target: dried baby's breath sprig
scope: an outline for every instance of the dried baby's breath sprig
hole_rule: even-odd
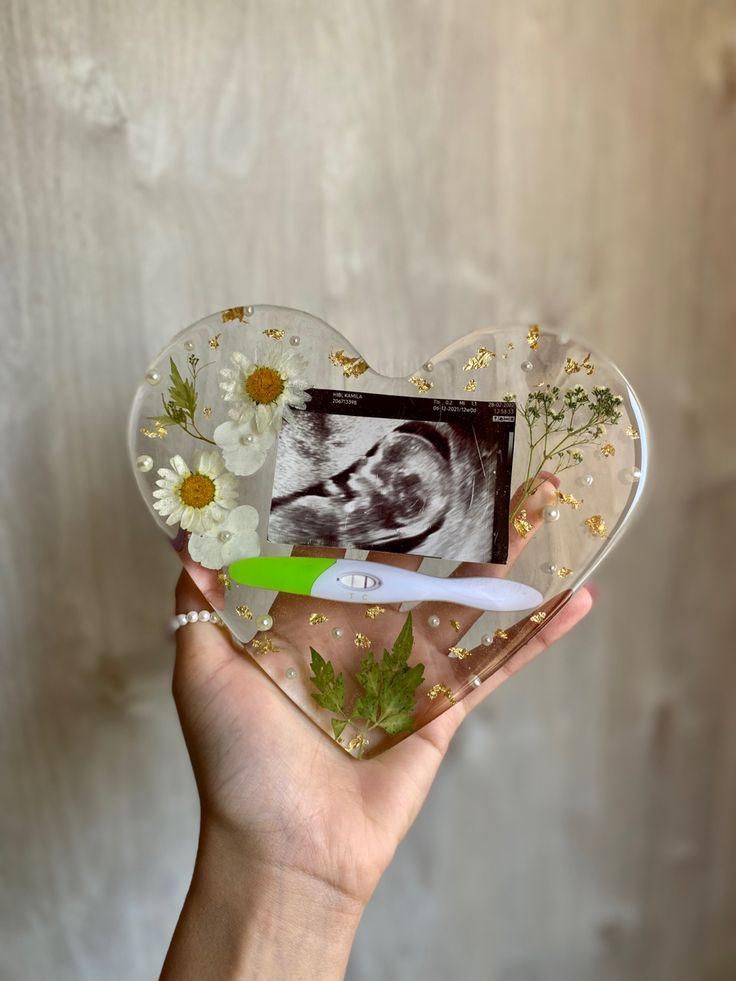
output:
[[[615,395],[606,386],[596,386],[588,393],[580,384],[563,391],[557,386],[546,385],[545,389],[530,392],[524,404],[518,407],[519,414],[525,421],[528,429],[529,459],[522,494],[511,517],[512,523],[522,509],[528,496],[537,489],[541,472],[546,466],[556,475],[581,463],[583,458],[580,447],[588,445],[597,445],[605,433],[605,426],[617,424],[621,417],[622,396]]]

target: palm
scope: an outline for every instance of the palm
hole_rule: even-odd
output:
[[[588,611],[592,601],[585,590],[580,590],[561,614],[501,671],[476,691],[414,734],[376,758],[356,762],[292,705],[253,660],[242,656],[225,632],[201,623],[179,631],[174,691],[205,814],[221,826],[238,834],[257,861],[276,861],[322,879],[362,901],[367,899],[421,806],[451,738],[466,713],[511,673],[564,633]],[[308,690],[303,653],[305,637],[339,668],[341,653],[348,646],[334,639],[328,625],[338,621],[348,638],[358,632],[368,633],[378,650],[393,643],[407,616],[390,607],[375,621],[365,619],[365,607],[346,604],[319,604],[331,620],[320,628],[306,626],[315,601],[280,593],[272,609],[276,651],[263,656],[270,672],[282,677],[287,664],[299,664],[305,673],[300,690]],[[179,610],[201,608],[203,596],[220,608],[216,576],[185,560],[192,577],[183,572],[176,597]],[[428,628],[424,609],[415,614],[415,645],[425,664],[446,659],[451,628]],[[415,561],[408,556],[394,559],[407,566]],[[461,610],[468,627],[472,610]],[[446,609],[443,624],[453,611]]]

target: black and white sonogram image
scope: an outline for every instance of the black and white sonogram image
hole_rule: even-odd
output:
[[[507,559],[510,480],[516,412],[514,403],[431,399],[314,389],[305,409],[292,412],[283,422],[279,437],[268,533],[271,542],[410,553],[461,561],[503,562]]]

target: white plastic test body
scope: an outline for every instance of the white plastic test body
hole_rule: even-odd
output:
[[[424,601],[448,602],[493,612],[516,612],[534,608],[543,602],[542,594],[535,589],[507,579],[486,577],[446,578],[431,576],[380,563],[337,559],[334,564],[315,579],[310,591],[312,597],[354,603],[394,603]]]

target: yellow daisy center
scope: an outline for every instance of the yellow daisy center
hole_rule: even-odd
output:
[[[182,502],[189,507],[200,509],[212,503],[215,499],[216,489],[214,481],[209,477],[202,474],[192,474],[184,479],[180,488],[179,493]]]
[[[251,400],[259,404],[268,405],[277,400],[284,390],[284,380],[278,371],[271,367],[265,366],[258,366],[248,377],[245,382],[245,392]]]

